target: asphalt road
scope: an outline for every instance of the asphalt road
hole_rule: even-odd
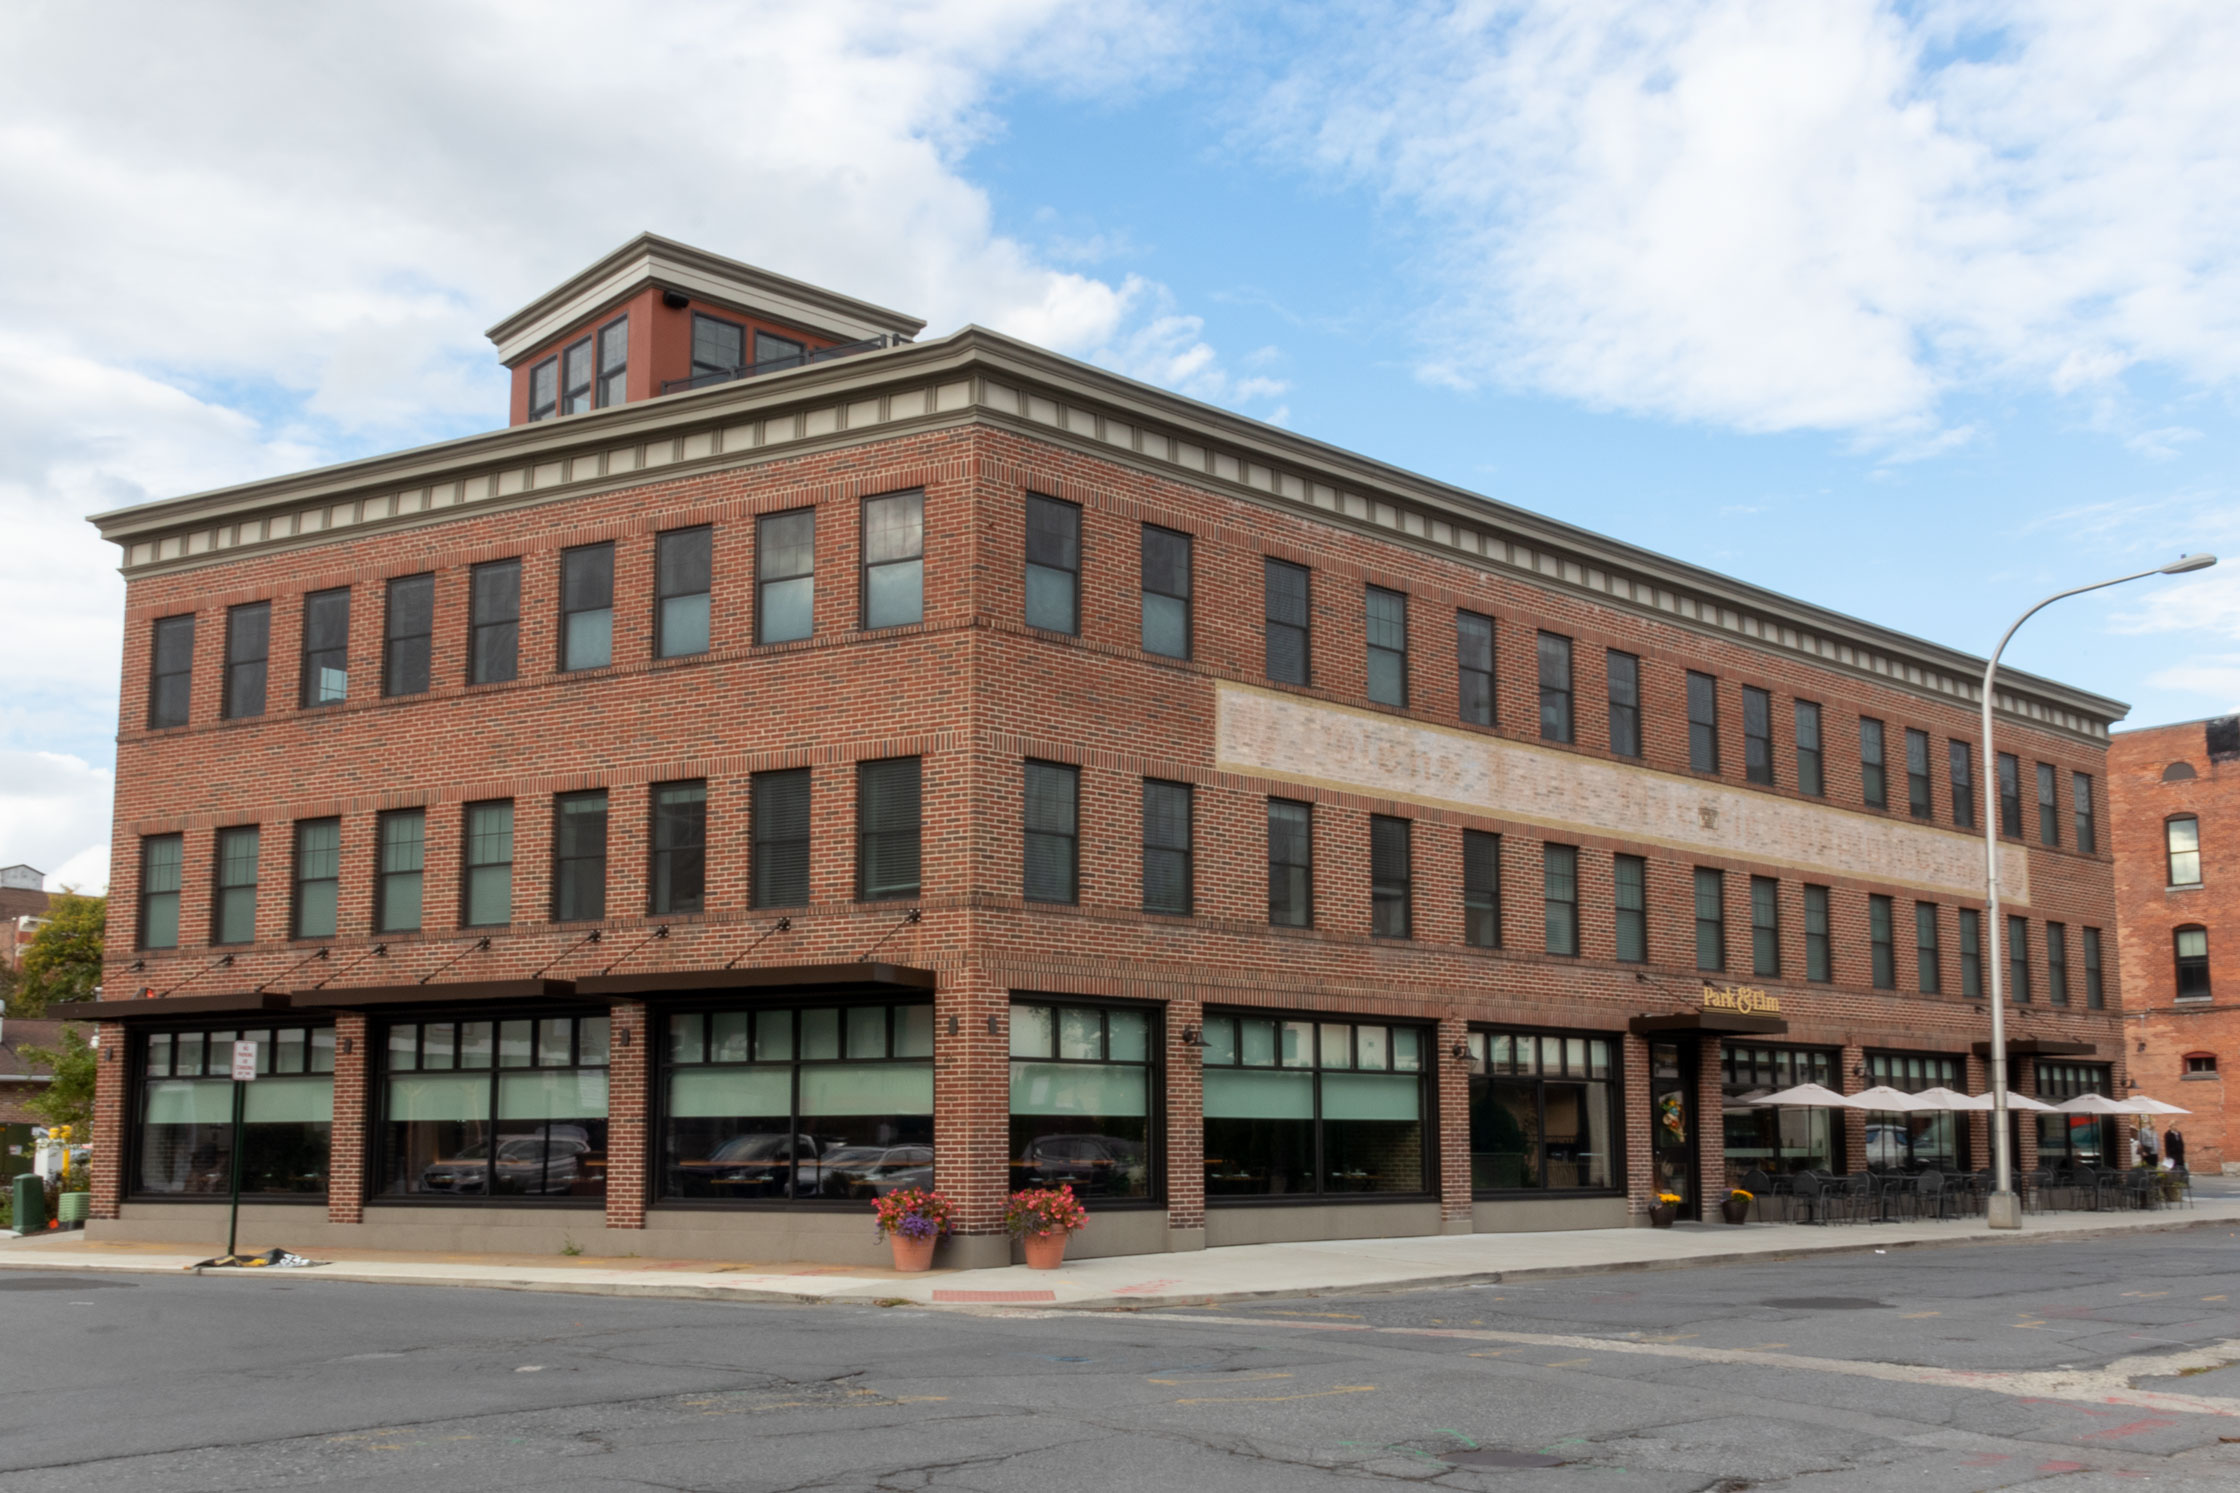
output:
[[[763,1306],[367,1286],[297,1276],[239,1279],[0,1275],[0,1491],[253,1489],[824,1490],[1352,1490],[1381,1481],[1528,1490],[1895,1489],[1916,1493],[2018,1487],[2235,1489],[2240,1476],[2240,1231],[2214,1226],[2129,1240],[1917,1249],[1781,1263],[1594,1275],[1452,1291],[1282,1300],[1186,1311],[961,1315],[904,1308]],[[1556,1466],[1487,1465],[1522,1454]]]

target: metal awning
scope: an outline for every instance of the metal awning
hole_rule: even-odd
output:
[[[1629,1031],[1640,1036],[1675,1034],[1726,1035],[1748,1035],[1753,1036],[1786,1034],[1790,1028],[1784,1019],[1773,1015],[1719,1011],[1704,1011],[1635,1016],[1629,1023]]]
[[[47,1016],[61,1019],[136,1022],[198,1016],[247,1015],[285,1011],[291,1008],[291,996],[277,992],[248,991],[217,994],[69,1002],[49,1006]]]
[[[669,995],[704,995],[728,990],[763,991],[786,988],[812,990],[825,994],[895,991],[930,991],[937,987],[937,974],[932,970],[881,963],[851,963],[798,966],[759,966],[734,969],[667,971],[585,977],[574,982],[578,996],[605,999]]]
[[[420,984],[416,983],[323,989],[296,993],[292,998],[295,1009],[357,1009],[374,1006],[566,1000],[577,996],[577,982],[564,979],[529,978],[509,980]]]
[[[2056,1057],[2096,1055],[2097,1051],[2096,1043],[2027,1037],[2010,1039],[2006,1047],[2010,1056]],[[1976,1057],[1988,1059],[1992,1053],[1992,1043],[1985,1041],[1973,1044],[1972,1051]]]

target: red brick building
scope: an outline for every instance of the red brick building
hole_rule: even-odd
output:
[[[1140,1252],[1262,1240],[1610,1226],[1638,1218],[1659,1186],[1698,1206],[1750,1166],[1983,1163],[1981,1132],[1749,1109],[1746,1097],[1791,1082],[1984,1085],[1976,660],[1209,407],[975,327],[918,343],[916,321],[647,236],[495,329],[517,393],[508,430],[100,516],[129,578],[95,1236],[210,1237],[231,1145],[223,1051],[250,1032],[266,1072],[247,1092],[251,1235],[283,1241],[747,1258],[875,1259],[867,1198],[932,1179],[961,1206],[950,1261],[1002,1259],[1001,1203],[1014,1184],[1073,1181],[1094,1215],[1084,1252]],[[2016,1084],[2112,1088],[2124,1080],[2104,794],[2106,731],[2123,706],[2053,682],[2009,674],[2000,696],[2006,891],[2019,928]]]
[[[2167,1121],[2185,1136],[2187,1166],[2197,1172],[2240,1171],[2240,1109],[2232,1096],[2232,1068],[2240,1063],[2240,1008],[2231,959],[2240,942],[2240,716],[2121,732],[2111,742],[2109,761],[2120,935],[2133,1040],[2131,1072],[2141,1090],[2194,1112]]]

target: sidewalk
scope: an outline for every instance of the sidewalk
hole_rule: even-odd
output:
[[[1698,1224],[1673,1227],[1272,1244],[1070,1262],[1053,1273],[1019,1267],[910,1273],[799,1263],[507,1257],[336,1251],[318,1268],[282,1272],[292,1279],[770,1302],[892,1304],[968,1309],[1007,1305],[1107,1310],[1206,1304],[1255,1298],[1448,1286],[1604,1271],[1636,1270],[1945,1244],[2002,1245],[2223,1225],[2240,1229],[2240,1197],[2203,1197],[2196,1208],[2135,1213],[2057,1213],[2027,1216],[2020,1231],[1993,1233],[1978,1219],[1836,1226]],[[170,1274],[191,1268],[213,1250],[158,1244],[100,1244],[74,1232],[0,1241],[0,1270],[73,1270]],[[205,1274],[260,1274],[226,1269]]]

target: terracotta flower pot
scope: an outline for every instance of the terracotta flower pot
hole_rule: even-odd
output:
[[[1721,1210],[1724,1220],[1731,1225],[1741,1225],[1747,1223],[1751,1205],[1749,1200],[1730,1198],[1721,1203]]]
[[[1668,1204],[1655,1204],[1649,1211],[1649,1216],[1652,1226],[1658,1228],[1670,1228],[1676,1219],[1676,1207]]]
[[[1052,1270],[1061,1266],[1070,1236],[1065,1231],[1023,1235],[1022,1239],[1027,1267],[1038,1270]]]
[[[931,1234],[921,1239],[913,1239],[900,1234],[889,1234],[889,1241],[892,1247],[894,1269],[899,1272],[921,1272],[930,1270],[938,1237]]]

